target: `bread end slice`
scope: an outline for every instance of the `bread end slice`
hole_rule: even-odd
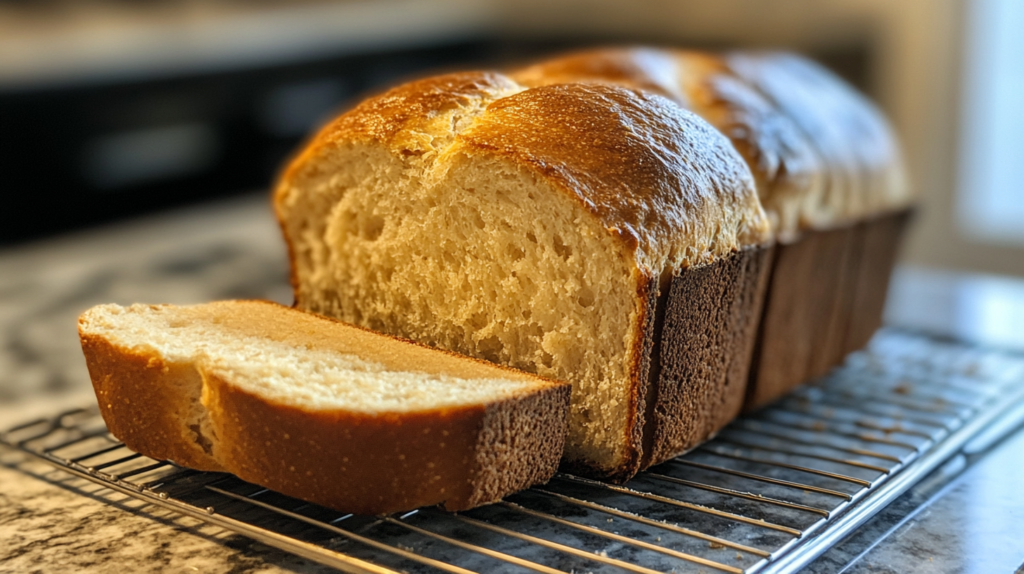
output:
[[[202,470],[231,472],[243,479],[307,501],[358,514],[381,514],[441,503],[447,510],[462,510],[497,500],[510,493],[548,479],[556,470],[564,442],[570,386],[437,350],[266,302],[230,301],[190,307],[103,305],[85,312],[78,322],[81,341],[102,413],[109,429],[130,448],[151,457]]]

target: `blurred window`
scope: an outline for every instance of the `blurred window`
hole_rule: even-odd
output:
[[[965,83],[961,157],[963,162],[958,197],[958,222],[967,235],[986,242],[1024,245],[1024,146],[1021,141],[1024,130],[1024,32],[1024,0],[976,0],[969,3],[969,18],[964,79]]]

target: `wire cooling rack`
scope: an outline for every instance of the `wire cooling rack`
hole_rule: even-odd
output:
[[[980,432],[1019,411],[1024,403],[1024,358],[899,331],[881,331],[866,351],[852,355],[843,368],[762,410],[739,419],[698,449],[644,472],[624,486],[609,485],[566,474],[489,506],[454,515],[430,508],[386,516],[355,516],[299,501],[224,474],[193,471],[132,452],[108,433],[95,407],[69,411],[0,432],[0,442],[68,472],[126,494],[220,526],[268,544],[349,572],[724,572],[737,574],[795,572],[954,454]]]

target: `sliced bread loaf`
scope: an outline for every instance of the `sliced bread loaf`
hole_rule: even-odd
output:
[[[699,118],[660,95],[609,85],[570,84],[527,88],[498,73],[466,73],[435,77],[404,85],[365,102],[328,125],[288,167],[277,186],[276,209],[291,252],[297,307],[572,383],[573,395],[565,456],[568,469],[622,481],[653,460],[643,453],[675,454],[714,432],[721,424],[722,404],[741,400],[745,381],[730,369],[754,311],[733,302],[755,300],[763,258],[759,247],[770,240],[769,224],[759,204],[749,170],[725,138]],[[694,376],[658,393],[661,360],[670,360]],[[721,264],[729,269],[687,277],[674,292],[689,299],[673,306],[668,298],[684,272]],[[683,325],[669,352],[661,353],[661,329],[669,321]],[[684,441],[661,446],[657,437],[687,437]],[[706,369],[686,370],[684,365],[714,365]]]
[[[375,514],[439,504],[450,510],[461,510],[500,499],[507,494],[547,480],[555,472],[562,450],[569,397],[568,385],[404,341],[267,302],[229,301],[187,307],[102,305],[85,312],[78,321],[81,341],[102,414],[111,432],[136,452],[196,469],[226,472],[295,497],[352,513]]]

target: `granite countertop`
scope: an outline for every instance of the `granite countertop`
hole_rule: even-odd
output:
[[[256,195],[0,251],[0,428],[94,401],[75,331],[76,315],[94,304],[148,302],[191,303],[230,298],[264,298],[290,304],[286,255],[265,194]],[[325,572],[333,570],[195,520],[152,506],[33,461],[12,450],[0,447],[0,573],[72,571],[77,572]],[[1019,534],[1024,524],[1024,498],[1018,485],[1024,466],[1024,431],[1019,430],[1004,442],[969,449],[926,479],[806,569],[817,574],[844,572],[1010,572],[1024,563],[1024,539]],[[904,272],[895,298],[928,307]],[[1000,290],[1006,299],[1024,310],[1024,291]],[[950,295],[936,292],[932,306],[949,311],[953,306],[935,302]],[[1006,316],[1006,305],[997,305],[996,322]],[[936,278],[925,275],[923,280],[931,286]]]
[[[74,235],[0,252],[0,427],[95,401],[75,331],[76,316],[91,305],[107,302],[194,303],[226,298],[264,298],[290,304],[286,256],[265,193],[260,195]],[[325,572],[334,570],[94,485],[0,447],[0,572],[167,572]]]
[[[983,434],[967,445],[961,453],[923,479],[845,540],[834,547],[805,569],[806,574],[902,574],[908,573],[953,574],[1024,573],[1024,493],[1021,489],[1021,475],[1024,470],[1024,429],[1019,428],[1007,438],[991,441]]]

